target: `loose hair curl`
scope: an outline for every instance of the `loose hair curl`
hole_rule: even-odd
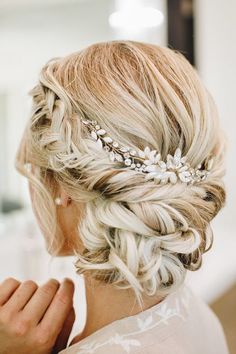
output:
[[[111,41],[95,44],[64,58],[55,58],[44,66],[39,76],[39,82],[31,92],[33,99],[32,114],[19,148],[16,161],[17,169],[29,179],[35,190],[37,201],[36,212],[43,221],[46,233],[51,235],[50,252],[56,254],[65,242],[66,236],[60,233],[54,201],[56,193],[56,185],[60,184],[75,203],[84,203],[84,212],[78,224],[78,232],[85,248],[82,254],[74,250],[78,258],[76,265],[78,273],[88,272],[95,278],[122,288],[132,288],[140,301],[143,293],[149,295],[169,293],[182,284],[187,270],[195,270],[200,267],[203,255],[212,245],[212,231],[210,223],[225,203],[224,172],[225,136],[219,126],[219,121],[215,104],[193,68],[181,54],[170,49],[150,44],[132,41]],[[129,169],[109,160],[106,152],[97,151],[95,143],[88,137],[86,129],[81,122],[80,117],[94,119],[117,141],[135,149],[147,146],[160,152],[163,160],[179,146],[193,168],[204,162],[212,153],[215,157],[212,171],[206,180],[190,185],[178,182],[174,185],[156,185],[153,181],[145,182],[142,173]],[[24,167],[29,162],[38,168],[38,173],[32,173]]]

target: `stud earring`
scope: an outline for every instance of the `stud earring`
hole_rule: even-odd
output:
[[[58,197],[57,198],[56,197],[54,201],[56,205],[62,205],[62,198]],[[70,204],[72,200],[71,197],[68,197],[68,203]]]
[[[54,200],[56,205],[62,205],[62,199],[60,197],[56,197],[58,198],[54,198],[56,199]]]

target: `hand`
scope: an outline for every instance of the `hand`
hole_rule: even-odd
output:
[[[42,354],[57,353],[65,347],[74,321],[73,301],[74,285],[70,280],[66,279],[60,284],[56,279],[51,279],[41,286],[32,281],[26,281],[22,283],[10,277],[0,284],[0,354]],[[63,331],[63,327],[67,322],[66,330]]]
[[[51,350],[51,354],[56,354],[60,352],[61,350],[65,349],[68,345],[68,340],[75,320],[75,312],[73,307],[72,307],[63,325],[63,326],[62,330],[58,336],[55,344],[52,351]]]

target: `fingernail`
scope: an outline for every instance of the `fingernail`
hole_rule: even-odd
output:
[[[46,283],[52,282],[57,286],[61,285],[60,284],[60,283],[57,279],[53,278],[51,278],[47,280]]]
[[[63,277],[63,282],[68,282],[74,285],[74,283],[72,279],[65,277],[64,279]]]

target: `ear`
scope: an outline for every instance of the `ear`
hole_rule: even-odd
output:
[[[61,206],[66,207],[71,203],[71,198],[67,195],[63,189],[61,189],[60,197],[61,199]]]

